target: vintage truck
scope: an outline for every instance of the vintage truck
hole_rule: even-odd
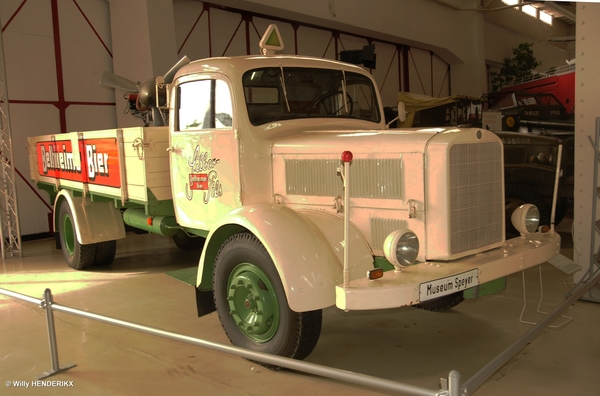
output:
[[[521,235],[506,241],[503,186],[503,143],[494,133],[478,128],[387,129],[379,92],[371,75],[360,67],[337,61],[272,53],[282,47],[276,26],[271,26],[261,41],[262,55],[205,59],[189,63],[155,79],[149,92],[140,87],[140,107],[150,106],[156,126],[30,137],[31,177],[54,198],[56,226],[67,263],[76,270],[112,262],[115,254],[115,240],[126,237],[125,225],[173,237],[183,242],[204,241],[198,268],[196,295],[199,314],[217,310],[222,325],[233,344],[258,351],[301,359],[309,355],[319,339],[323,308],[335,306],[342,310],[367,310],[411,306],[437,311],[448,309],[463,301],[464,294],[482,295],[483,285],[547,261],[560,251],[560,236],[551,228],[538,228],[538,210],[528,203],[517,208],[511,218]]]

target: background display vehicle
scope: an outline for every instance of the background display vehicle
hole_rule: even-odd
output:
[[[560,236],[552,229],[538,229],[540,211],[532,204],[523,204],[510,217],[520,236],[506,240],[505,233],[503,142],[495,133],[479,128],[387,129],[377,85],[364,69],[346,63],[315,58],[272,54],[282,48],[276,27],[271,25],[261,42],[264,55],[209,59],[181,64],[150,84],[141,84],[139,95],[158,126],[40,136],[29,139],[32,178],[53,196],[61,245],[67,262],[75,269],[108,264],[115,257],[114,241],[125,236],[125,225],[202,245],[196,288],[196,301],[200,315],[216,310],[232,344],[259,351],[300,359],[309,355],[319,339],[322,309],[333,306],[343,310],[367,310],[411,306],[437,311],[449,309],[462,301],[466,292],[474,297],[503,288],[496,282],[505,276],[545,262],[560,250]]]
[[[501,130],[494,130],[505,142],[505,175],[507,194],[507,204],[511,210],[522,202],[535,202],[541,212],[541,219],[549,219],[551,210],[554,176],[559,145],[563,145],[560,166],[561,172],[559,182],[555,224],[559,224],[572,205],[574,184],[574,112],[568,112],[563,104],[551,93],[535,92],[501,92],[487,93],[487,101],[488,112],[483,113],[484,120],[487,113],[495,112],[501,114]],[[522,136],[512,135],[508,131],[519,132]]]
[[[541,135],[559,137],[565,139],[574,137],[574,112],[568,112],[563,104],[552,93],[538,93],[522,91],[516,92],[501,92],[490,92],[486,96],[489,111],[497,111],[502,113],[502,130],[506,131],[523,132]]]
[[[509,131],[501,127],[506,124],[506,117],[500,112],[492,117],[487,109],[490,104],[487,99],[460,95],[438,98],[402,92],[398,94],[398,100],[407,113],[403,126],[408,127],[458,126],[483,127],[491,130],[501,138],[504,144],[504,166],[507,230],[512,236],[516,232],[510,221],[510,217],[515,208],[526,202],[534,203],[540,211],[541,224],[550,224],[559,148],[562,144],[556,213],[554,224],[559,224],[572,205],[574,178],[574,138],[567,135],[558,137],[533,132],[527,132],[526,128],[516,132]],[[493,104],[511,95],[512,93],[499,92],[491,94]],[[388,112],[388,122],[397,115],[397,112]],[[500,126],[488,121],[491,120],[502,121]],[[567,133],[566,129],[561,131]]]

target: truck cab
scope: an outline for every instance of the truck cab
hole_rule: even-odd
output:
[[[379,100],[374,81],[355,66],[322,60],[284,56],[271,57],[255,56],[239,58],[214,58],[191,63],[180,70],[171,89],[170,134],[171,148],[172,188],[178,223],[187,228],[209,230],[225,214],[237,208],[258,202],[272,202],[274,193],[273,182],[272,143],[289,136],[316,130],[384,129],[385,125],[379,109]]]

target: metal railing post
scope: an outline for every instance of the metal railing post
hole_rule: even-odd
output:
[[[48,337],[50,349],[51,361],[52,366],[51,370],[47,371],[36,377],[38,379],[43,379],[55,374],[69,369],[77,365],[74,364],[69,364],[63,367],[60,367],[59,362],[54,321],[53,308],[52,310],[53,300],[51,290],[47,288],[44,293],[44,300],[40,303],[40,307],[44,309],[46,313],[47,326],[48,330]]]
[[[449,374],[448,388],[449,392],[449,396],[459,396],[461,391],[460,382],[461,376],[459,372],[455,370],[452,370]]]

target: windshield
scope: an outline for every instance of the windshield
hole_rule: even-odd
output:
[[[490,111],[494,111],[518,107],[528,107],[551,106],[562,107],[561,103],[553,95],[535,94],[519,93],[509,95],[490,108]]]
[[[380,122],[379,108],[373,84],[368,77],[356,73],[337,70],[294,67],[268,67],[249,71],[244,74],[243,81],[246,103],[250,121],[254,126],[280,120],[319,117],[352,118],[376,122]]]

